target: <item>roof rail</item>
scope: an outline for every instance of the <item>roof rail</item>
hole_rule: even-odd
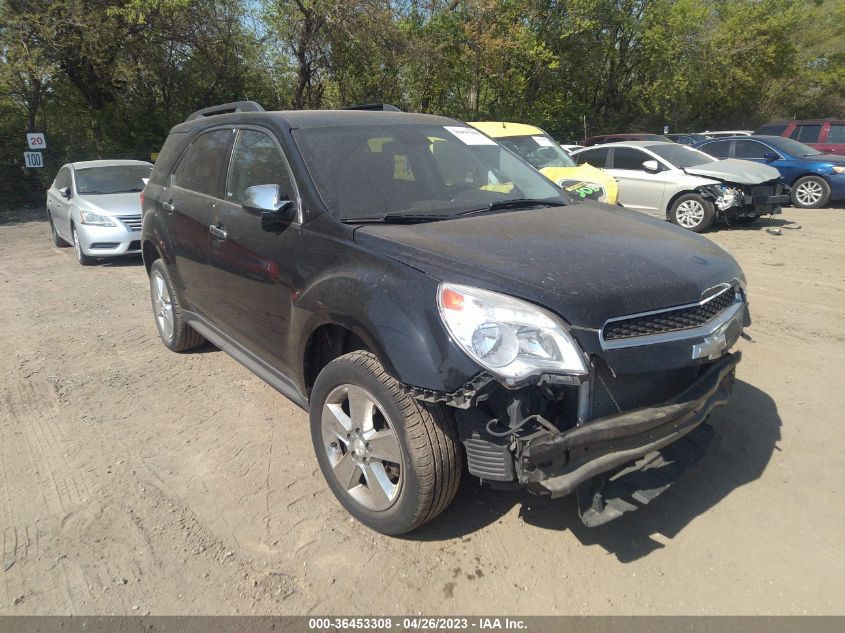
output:
[[[241,112],[263,112],[264,108],[255,101],[239,101],[212,106],[195,111],[187,117],[186,121],[194,120],[199,118],[223,114]]]
[[[367,104],[355,104],[342,107],[343,110],[369,110],[382,111],[403,112],[400,109],[390,104],[382,103],[371,103]]]

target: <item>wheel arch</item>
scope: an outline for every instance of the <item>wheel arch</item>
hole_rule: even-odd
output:
[[[312,388],[317,377],[324,367],[337,358],[354,351],[367,351],[375,355],[389,373],[392,368],[385,364],[384,354],[376,351],[372,340],[366,341],[367,335],[358,328],[352,327],[348,324],[342,324],[331,321],[326,321],[313,327],[304,346],[300,364],[306,397],[310,398]]]

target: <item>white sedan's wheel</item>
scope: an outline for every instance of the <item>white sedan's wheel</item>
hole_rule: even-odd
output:
[[[76,228],[72,226],[72,232],[73,244],[75,251],[76,257],[80,265],[87,266],[94,264],[96,262],[96,258],[86,255],[83,250]]]
[[[689,193],[681,196],[675,200],[669,211],[669,218],[674,224],[691,231],[699,233],[706,231],[715,222],[715,212],[713,204],[696,193]]]

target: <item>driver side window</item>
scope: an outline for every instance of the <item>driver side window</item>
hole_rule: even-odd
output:
[[[71,187],[71,178],[70,171],[67,167],[63,167],[58,173],[55,179],[54,184],[55,188],[60,190],[66,187]]]
[[[245,190],[254,185],[279,185],[286,199],[293,199],[294,191],[286,162],[275,140],[266,133],[254,130],[240,130],[236,142],[231,162],[225,195],[225,200],[238,204],[242,203]]]

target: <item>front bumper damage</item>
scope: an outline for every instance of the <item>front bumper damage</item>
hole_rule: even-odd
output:
[[[554,498],[571,494],[582,484],[593,478],[645,457],[672,444],[701,425],[716,406],[724,404],[729,400],[736,366],[742,356],[739,352],[726,355],[706,369],[696,382],[672,399],[654,406],[600,418],[556,435],[542,437],[528,442],[521,455],[522,482],[535,492],[550,494]]]
[[[762,215],[781,213],[781,206],[790,203],[789,187],[778,181],[772,181],[753,186],[741,185],[726,182],[720,185],[709,185],[699,188],[699,193],[714,204],[718,212],[726,217],[756,217]]]

